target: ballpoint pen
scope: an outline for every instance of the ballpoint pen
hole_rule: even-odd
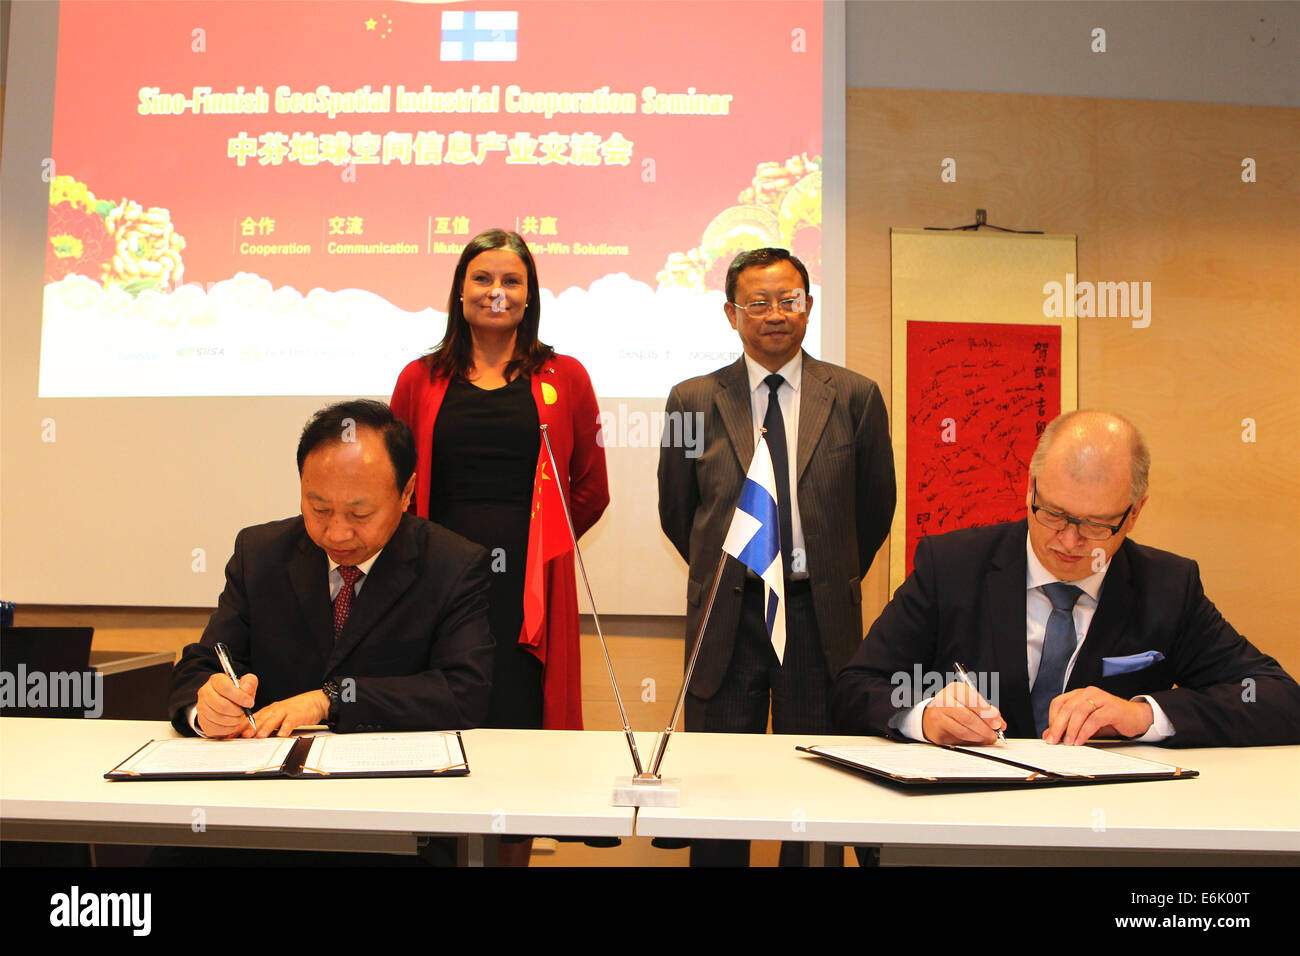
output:
[[[238,689],[239,683],[230,660],[227,647],[224,643],[218,642],[215,646],[216,653],[223,670]],[[242,708],[254,731],[258,729],[249,707]]]
[[[974,692],[983,699],[978,690],[965,669],[960,663],[954,661],[954,670],[961,680]],[[999,729],[995,731],[999,739],[1005,743],[1005,737],[1003,731]]]

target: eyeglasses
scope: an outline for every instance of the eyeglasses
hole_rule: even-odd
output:
[[[775,308],[782,314],[786,316],[798,316],[806,311],[806,297],[801,295],[796,297],[784,298],[775,303]],[[751,318],[758,319],[765,318],[773,312],[774,308],[773,304],[766,301],[758,301],[747,306],[733,302],[732,305],[748,313]]]
[[[1055,531],[1064,530],[1068,524],[1074,524],[1080,536],[1088,540],[1105,540],[1119,533],[1133,508],[1131,503],[1119,521],[1114,525],[1084,520],[1059,512],[1040,507],[1036,503],[1036,478],[1032,484],[1031,512],[1040,524]]]

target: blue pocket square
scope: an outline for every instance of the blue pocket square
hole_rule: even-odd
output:
[[[1106,677],[1139,671],[1165,659],[1164,655],[1158,651],[1149,651],[1147,652],[1119,657],[1102,658],[1102,676]]]

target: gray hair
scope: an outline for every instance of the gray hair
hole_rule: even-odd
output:
[[[1040,473],[1052,445],[1058,433],[1077,417],[1101,418],[1117,422],[1127,429],[1129,436],[1130,464],[1130,502],[1135,505],[1147,494],[1151,459],[1149,449],[1139,429],[1130,421],[1116,413],[1094,409],[1083,409],[1061,414],[1047,425],[1039,440],[1029,464],[1029,475],[1036,479]],[[1077,463],[1068,470],[1077,478],[1083,478]]]

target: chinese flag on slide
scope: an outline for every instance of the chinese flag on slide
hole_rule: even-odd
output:
[[[520,642],[545,662],[545,647],[542,637],[546,616],[546,584],[545,567],[548,562],[572,550],[573,545],[558,484],[553,473],[546,447],[543,442],[536,469],[530,517],[523,600],[524,622]]]

